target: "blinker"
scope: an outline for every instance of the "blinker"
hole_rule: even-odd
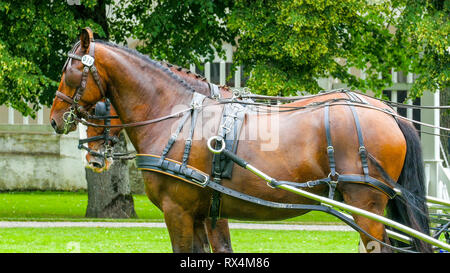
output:
[[[100,101],[99,103],[98,101],[95,107],[95,116],[107,116],[109,114],[109,110],[108,110],[105,102]]]

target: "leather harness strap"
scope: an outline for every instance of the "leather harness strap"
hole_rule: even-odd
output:
[[[210,83],[208,82],[209,87],[210,91],[211,97],[212,98],[216,100],[218,100],[222,98],[220,91],[218,86],[212,83]]]
[[[199,93],[194,93],[191,103],[191,111],[185,112],[183,116],[180,120],[177,128],[170,138],[163,150],[161,156],[136,154],[136,161],[138,169],[158,172],[167,174],[181,179],[187,182],[203,186],[205,186],[209,179],[209,176],[194,168],[187,165],[188,160],[192,143],[193,134],[200,109],[206,96]],[[185,142],[185,147],[182,159],[182,163],[166,158],[170,150],[177,139],[186,122],[189,117],[191,117],[191,126],[189,131],[189,135]]]
[[[367,151],[365,147],[360,124],[358,116],[355,107],[348,102],[349,106],[352,112],[355,122],[358,139],[359,145],[359,152],[361,160],[363,172],[365,177],[368,177],[369,173],[367,158]]]
[[[222,118],[218,131],[218,136],[224,140],[225,148],[233,153],[236,153],[239,141],[239,137],[247,109],[246,107],[238,103],[230,103],[225,105],[223,109]],[[212,162],[212,176],[215,183],[221,184],[222,178],[232,178],[233,161],[222,154],[214,154]],[[217,220],[220,216],[221,206],[221,193],[215,190],[212,195],[209,214],[211,218],[212,227],[214,228]],[[217,146],[222,144],[216,143],[216,148],[220,148]]]
[[[328,161],[329,159],[330,175],[333,177],[337,176],[336,175],[336,165],[334,155],[334,147],[332,146],[332,142],[330,130],[330,114],[329,103],[326,103],[325,107],[324,108],[324,124],[326,133],[327,147]]]
[[[348,100],[347,102],[351,110],[355,123],[358,138],[359,146],[358,152],[360,156],[363,170],[363,176],[360,175],[348,174],[343,175],[336,172],[336,165],[334,157],[334,148],[333,148],[330,130],[330,106],[327,102],[324,108],[324,124],[326,132],[327,146],[327,151],[330,169],[330,174],[327,179],[322,179],[308,182],[311,184],[320,184],[320,180],[330,184],[329,198],[333,199],[335,188],[338,182],[342,182],[359,183],[373,187],[383,192],[391,199],[395,197],[396,193],[393,189],[377,179],[374,178],[369,175],[369,171],[367,157],[367,151],[365,147],[360,122],[355,107]],[[365,100],[355,95],[349,95],[353,92],[345,92],[353,102],[355,98],[364,103]],[[336,175],[338,177],[334,183],[333,179]]]

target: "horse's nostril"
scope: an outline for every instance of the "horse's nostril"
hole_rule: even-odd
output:
[[[103,168],[105,166],[105,162],[104,159],[97,157],[91,157],[89,163],[92,167],[99,169]]]
[[[53,118],[51,121],[51,126],[56,130],[57,125],[55,120]]]
[[[101,163],[95,162],[90,163],[92,164],[92,166],[99,169],[103,167],[103,165]]]

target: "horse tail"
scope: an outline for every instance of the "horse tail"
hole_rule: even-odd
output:
[[[411,123],[397,119],[398,125],[405,137],[407,149],[404,163],[397,185],[400,185],[401,195],[389,201],[387,209],[389,217],[393,220],[406,225],[418,231],[428,235],[430,234],[428,212],[426,201],[425,178],[423,159],[420,139],[415,128]],[[414,238],[413,245],[416,251],[425,252],[432,252],[432,248],[430,244]]]
[[[395,221],[412,228],[427,235],[430,234],[429,226],[428,209],[426,204],[425,189],[425,181],[424,168],[420,140],[416,130],[411,124],[405,121],[397,119],[397,122],[406,140],[407,149],[404,164],[399,178],[396,183],[381,166],[375,157],[368,153],[368,158],[378,171],[386,182],[392,186],[401,190],[401,196],[397,195],[394,199],[389,200],[387,207],[387,213],[389,218]],[[416,251],[425,252],[432,252],[431,245],[413,237],[413,247]],[[393,244],[399,246],[406,246],[397,240],[392,240]]]

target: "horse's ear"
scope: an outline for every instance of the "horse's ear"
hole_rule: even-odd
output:
[[[88,26],[81,31],[80,38],[80,44],[82,49],[83,49],[86,53],[89,48],[90,43],[93,41],[93,32]]]

